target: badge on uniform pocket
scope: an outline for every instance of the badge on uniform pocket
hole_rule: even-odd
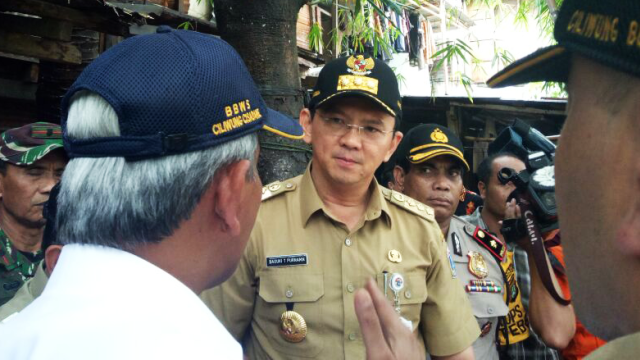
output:
[[[469,257],[469,271],[475,276],[480,279],[485,279],[488,275],[488,266],[483,256],[478,252],[474,251],[470,251],[467,256]]]
[[[285,255],[270,257],[266,257],[266,263],[267,267],[276,267],[291,266],[308,265],[308,254],[294,254],[292,255]]]

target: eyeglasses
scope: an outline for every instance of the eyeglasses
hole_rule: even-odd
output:
[[[332,117],[321,117],[321,118],[326,126],[334,135],[342,137],[348,133],[352,128],[357,130],[357,132],[361,137],[364,140],[372,142],[378,141],[384,138],[386,134],[395,132],[393,131],[395,130],[385,131],[381,125],[378,126],[374,125],[360,126],[346,123],[343,119]]]

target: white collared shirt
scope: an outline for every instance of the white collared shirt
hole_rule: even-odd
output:
[[[5,322],[0,328],[0,359],[119,359],[242,359],[242,348],[194,293],[181,282],[163,270],[141,258],[130,253],[107,247],[75,244],[65,246],[54,271],[42,295],[20,313]]]

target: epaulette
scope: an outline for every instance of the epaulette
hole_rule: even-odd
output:
[[[482,228],[469,224],[464,227],[465,232],[475,240],[479,244],[485,248],[500,262],[502,262],[505,256],[507,248],[505,244],[501,240]]]
[[[296,184],[288,181],[284,182],[277,181],[264,186],[263,185],[262,192],[262,196],[261,200],[264,201],[273,197],[296,189]]]
[[[420,202],[401,193],[382,187],[382,193],[384,198],[393,204],[421,217],[431,221],[435,221],[434,213],[433,209],[426,205],[421,203]]]

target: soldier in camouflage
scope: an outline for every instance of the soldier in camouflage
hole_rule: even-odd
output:
[[[39,122],[4,131],[0,136],[0,306],[10,300],[25,281],[34,276],[42,257],[41,244],[45,221],[42,214],[42,210],[52,188],[59,181],[68,159],[63,149],[61,129],[59,125],[43,122]]]

